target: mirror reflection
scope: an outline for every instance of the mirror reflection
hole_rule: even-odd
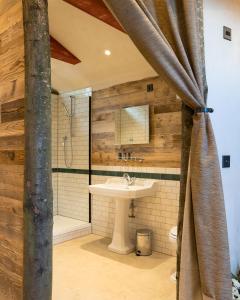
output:
[[[149,144],[149,105],[144,105],[142,106],[138,106],[123,108],[116,111],[115,116],[115,145],[141,144]]]

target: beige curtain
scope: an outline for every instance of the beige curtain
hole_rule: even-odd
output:
[[[231,287],[230,264],[225,209],[217,150],[209,113],[194,113],[189,172],[184,214],[182,248],[179,283],[179,300],[231,300]],[[167,81],[188,106],[194,110],[206,107],[207,89],[205,78],[204,61],[201,41],[203,34],[201,19],[202,5],[202,0],[104,0],[115,15],[137,47],[152,66],[160,74],[164,74]]]

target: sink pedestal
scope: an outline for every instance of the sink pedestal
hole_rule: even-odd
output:
[[[133,243],[131,241],[129,235],[128,219],[129,207],[131,199],[115,199],[115,206],[116,204],[115,211],[115,219],[113,235],[112,242],[108,247],[109,249],[110,250],[119,254],[127,254],[134,251],[135,247]]]
[[[129,235],[128,223],[129,219],[128,220],[129,207],[131,199],[137,199],[145,197],[150,197],[154,195],[157,187],[157,181],[153,180],[136,180],[135,184],[130,186],[126,186],[126,180],[123,178],[109,178],[105,184],[101,184],[91,185],[89,187],[91,194],[114,198],[116,203],[115,220],[112,243],[107,247],[112,251],[121,254],[127,254],[135,250],[135,246],[131,241]]]

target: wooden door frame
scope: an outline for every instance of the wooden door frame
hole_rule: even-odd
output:
[[[25,55],[25,164],[24,187],[24,233],[23,300],[50,300],[52,293],[52,238],[53,216],[52,176],[51,159],[51,81],[50,52],[49,33],[47,0],[23,0],[23,13],[24,33]]]

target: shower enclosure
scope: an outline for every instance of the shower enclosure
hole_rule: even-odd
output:
[[[89,158],[89,149],[90,145],[89,132],[90,107],[91,89],[85,89],[77,91],[52,95],[52,154],[54,205],[54,224],[53,237],[54,243],[59,243],[64,241],[91,233],[90,214],[90,199],[88,190],[88,186],[90,181]]]

